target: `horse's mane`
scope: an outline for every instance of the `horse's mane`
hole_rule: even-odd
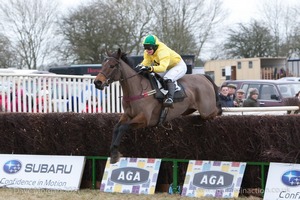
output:
[[[121,58],[122,60],[132,68],[136,67],[134,66],[134,62],[132,58],[127,57],[127,54],[126,53],[122,53]]]
[[[127,58],[127,53],[121,52],[121,59],[133,69],[135,68],[133,59],[128,57]],[[114,56],[112,57],[118,58],[117,53],[118,52],[116,52],[112,54]]]

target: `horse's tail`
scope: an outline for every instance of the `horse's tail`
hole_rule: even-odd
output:
[[[204,75],[213,85],[215,93],[216,101],[216,105],[218,109],[218,115],[221,115],[222,113],[222,109],[221,102],[220,102],[218,93],[219,89],[218,87],[213,80],[209,75],[204,74]]]

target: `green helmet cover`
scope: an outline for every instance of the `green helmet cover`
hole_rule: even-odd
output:
[[[154,36],[153,35],[149,35],[144,39],[144,43],[142,44],[147,45],[156,45],[156,41]]]

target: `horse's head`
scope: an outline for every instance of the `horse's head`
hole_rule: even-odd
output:
[[[99,73],[96,77],[94,81],[95,87],[98,89],[102,90],[107,86],[113,82],[121,79],[120,63],[120,59],[122,55],[122,53],[120,49],[119,48],[118,52],[111,54],[112,53],[107,53],[108,57],[106,57],[104,61],[102,63],[102,67]]]

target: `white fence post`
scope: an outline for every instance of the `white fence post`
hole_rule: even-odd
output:
[[[102,91],[96,89],[93,83],[95,76],[81,76],[42,74],[19,75],[9,74],[0,74],[0,100],[1,110],[5,112],[31,112],[36,113],[59,112],[75,112],[79,113],[84,112],[110,112],[122,112],[121,99],[122,93],[118,82],[113,83]],[[16,87],[23,91],[23,95],[18,95]]]
[[[102,91],[96,89],[93,83],[95,76],[84,76],[41,74],[18,75],[10,74],[0,74],[0,107],[3,112],[28,112],[37,113],[60,112],[71,112],[82,113],[80,112],[97,113],[101,112],[108,113],[123,113],[122,102],[122,91],[119,82],[115,82],[113,83]],[[223,115],[242,114],[242,115],[251,114],[259,115],[264,114],[285,114],[289,111],[294,111],[299,110],[299,106],[282,106],[278,107],[245,107],[223,108]],[[20,92],[21,89],[24,93]]]

